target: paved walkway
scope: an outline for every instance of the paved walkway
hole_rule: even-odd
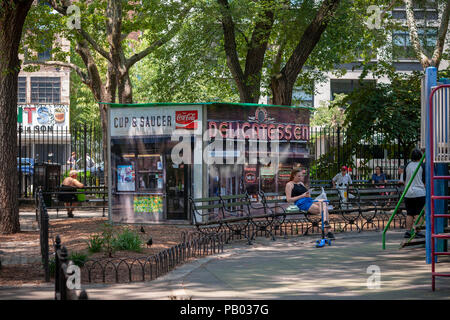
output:
[[[412,248],[398,249],[403,233],[399,231],[390,231],[387,236],[387,250],[381,250],[381,232],[371,232],[339,234],[330,247],[314,248],[314,237],[301,237],[278,240],[274,242],[260,237],[251,247],[243,243],[235,243],[225,247],[224,253],[197,260],[179,267],[167,275],[152,282],[111,285],[84,285],[91,299],[169,299],[173,297],[180,299],[350,299],[450,299],[450,279],[438,278],[436,293],[431,291],[430,265],[425,264],[425,248]],[[53,286],[41,286],[39,287],[0,288],[0,299],[53,299]],[[377,265],[380,271],[380,287],[372,289],[367,288],[367,281],[371,274],[367,272],[367,267]],[[450,262],[438,264],[438,270],[449,272]]]

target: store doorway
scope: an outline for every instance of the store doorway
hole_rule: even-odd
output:
[[[171,155],[167,153],[166,158],[166,190],[167,212],[167,220],[188,220],[188,211],[189,183],[188,185],[190,170],[190,165],[182,164],[177,165],[172,162]]]

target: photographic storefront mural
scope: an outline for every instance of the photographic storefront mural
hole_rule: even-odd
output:
[[[110,196],[110,221],[118,223],[151,223],[173,219],[190,219],[188,196],[196,198],[247,192],[252,195],[257,195],[259,191],[275,192],[283,188],[293,167],[300,165],[308,167],[309,151],[306,146],[309,140],[309,126],[310,108],[220,103],[206,103],[204,104],[164,104],[114,105],[109,108],[109,150],[111,163]]]
[[[223,194],[233,194],[245,192],[255,196],[259,191],[276,192],[282,190],[289,177],[290,171],[297,166],[309,167],[309,151],[306,144],[309,140],[309,125],[310,111],[305,108],[262,106],[236,106],[232,105],[228,107],[212,105],[208,106],[207,113],[208,117],[207,126],[212,138],[220,138],[229,143],[224,143],[223,162],[208,167],[210,186],[209,196],[213,195],[219,191]],[[273,140],[278,144],[276,154],[278,163],[274,167],[273,160],[268,166],[261,160],[265,155],[269,155]],[[234,161],[235,166],[232,171],[226,164],[233,163],[232,157],[238,157],[244,148],[245,154],[244,162]],[[230,140],[235,141],[234,148],[230,150]],[[253,141],[254,145],[259,146],[252,149],[249,141]],[[245,141],[245,147],[239,146]]]
[[[111,170],[111,187],[110,218],[113,222],[122,223],[151,223],[170,219],[174,217],[187,219],[187,209],[184,200],[193,184],[184,182],[188,175],[187,167],[174,163],[171,159],[171,152],[177,141],[172,141],[172,134],[177,131],[182,131],[189,135],[200,135],[202,131],[202,106],[188,105],[166,105],[159,107],[152,105],[146,106],[113,107],[109,109],[109,123]],[[201,180],[201,166],[197,175]],[[188,170],[194,170],[190,165]]]
[[[37,104],[28,104],[24,105],[18,105],[18,123],[21,124],[23,130],[28,133],[54,133],[68,131],[70,127],[69,124],[69,105]]]

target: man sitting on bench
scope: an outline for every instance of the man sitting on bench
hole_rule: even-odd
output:
[[[64,202],[67,209],[68,217],[74,217],[73,212],[74,208],[72,207],[72,203],[77,201],[77,197],[75,193],[68,193],[71,192],[76,192],[77,188],[82,188],[85,186],[77,180],[77,170],[71,170],[68,177],[64,179],[60,191],[64,193],[58,195],[58,200]]]
[[[286,201],[289,203],[294,203],[301,210],[306,211],[312,214],[321,214],[321,207],[323,207],[324,213],[324,221],[322,221],[324,228],[329,230],[331,228],[328,221],[328,208],[326,204],[314,201],[310,196],[309,190],[305,186],[303,182],[306,175],[306,169],[294,169],[291,173],[289,181],[286,185],[285,189],[286,197]],[[329,239],[334,239],[334,236],[330,231],[326,234]]]

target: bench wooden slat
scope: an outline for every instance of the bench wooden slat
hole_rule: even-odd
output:
[[[222,208],[222,204],[215,204],[213,205],[204,205],[200,206],[196,205],[195,208],[199,210],[215,209]]]
[[[250,205],[250,202],[230,202],[228,203],[224,203],[223,206],[226,207],[231,207],[246,206]]]
[[[249,196],[246,194],[240,194],[236,195],[228,195],[222,196],[220,197],[224,200],[228,200],[237,199],[247,198]]]
[[[190,200],[194,202],[196,203],[199,202],[206,202],[219,201],[222,199],[219,197],[212,197],[210,198],[195,198]]]

